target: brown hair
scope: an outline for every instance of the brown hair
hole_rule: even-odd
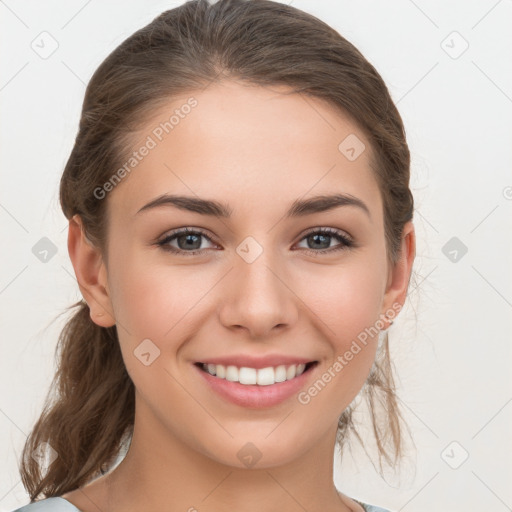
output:
[[[163,13],[128,38],[107,57],[93,75],[86,90],[78,133],[60,182],[60,203],[67,219],[79,213],[87,236],[106,256],[107,200],[99,200],[94,193],[126,159],[130,137],[159,105],[176,95],[201,88],[220,79],[234,79],[261,86],[287,85],[295,92],[325,100],[352,118],[366,135],[372,146],[372,166],[382,194],[388,259],[392,265],[399,258],[403,225],[413,217],[413,197],[409,189],[410,157],[401,118],[380,75],[354,46],[321,20],[298,9],[268,0],[221,0],[211,5],[205,0],[193,0]],[[134,386],[125,368],[115,327],[102,328],[90,320],[88,304],[82,300],[69,307],[77,309],[61,333],[56,350],[58,366],[41,414],[25,444],[21,458],[21,479],[31,498],[59,496],[84,485],[108,468],[118,454],[124,437],[130,437],[134,421]],[[389,464],[397,463],[402,454],[401,416],[396,397],[387,336],[378,351],[372,370],[359,396],[365,396],[370,410],[380,461],[383,456]],[[341,449],[350,430],[356,433],[350,405],[339,418],[337,441]],[[45,441],[59,455],[43,473],[33,453]],[[385,421],[378,424],[376,412],[378,406],[384,409]]]

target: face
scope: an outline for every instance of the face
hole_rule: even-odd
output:
[[[325,102],[296,94],[284,95],[286,88],[267,88],[224,82],[177,98],[157,111],[141,129],[132,149],[141,156],[136,165],[107,195],[108,207],[108,262],[102,261],[98,279],[105,282],[103,294],[91,286],[91,310],[99,304],[111,314],[95,321],[104,326],[116,324],[124,361],[137,391],[137,414],[145,417],[141,422],[211,459],[233,466],[245,467],[238,451],[250,441],[263,456],[260,465],[268,467],[290,461],[336,431],[337,419],[363,386],[375,357],[378,327],[385,326],[381,315],[403,302],[410,266],[404,265],[398,275],[387,263],[381,194],[369,165],[371,145],[357,126]],[[315,364],[295,380],[255,388],[208,375],[195,363],[250,357],[258,361],[268,355],[276,357],[267,367],[295,358]],[[312,197],[337,195],[349,199],[327,209]],[[153,202],[164,195],[185,196],[197,202],[191,203]],[[179,112],[167,134],[162,125],[177,108]],[[217,210],[196,205],[200,199],[216,202]],[[350,135],[355,153],[339,145]],[[190,108],[183,108],[191,96],[196,103]],[[299,200],[307,205],[293,209]],[[145,143],[149,150],[138,151]]]

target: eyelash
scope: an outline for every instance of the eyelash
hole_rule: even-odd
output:
[[[331,228],[315,228],[306,233],[300,241],[313,234],[319,234],[328,235],[335,238],[342,243],[332,248],[319,250],[307,249],[302,249],[307,253],[316,256],[324,254],[331,254],[338,251],[352,248],[356,246],[355,242],[338,230]],[[169,242],[178,237],[185,234],[194,234],[203,236],[211,242],[215,243],[211,239],[206,233],[199,229],[184,228],[170,233],[163,239],[156,243],[157,245],[166,251],[176,254],[188,256],[194,256],[204,251],[206,249],[202,249],[191,251],[186,251],[181,249],[177,249],[169,245]]]

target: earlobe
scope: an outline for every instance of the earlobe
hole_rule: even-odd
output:
[[[89,306],[91,318],[97,325],[104,327],[110,327],[116,324],[107,284],[107,273],[105,265],[100,249],[97,248],[87,239],[80,216],[76,214],[69,220],[68,237],[68,250],[74,269],[81,293]]]
[[[411,220],[404,225],[402,233],[400,256],[394,267],[390,271],[383,304],[385,308],[385,312],[383,314],[389,317],[386,313],[395,312],[390,314],[396,316],[403,306],[405,302],[413,264],[416,253],[416,243],[414,226]],[[389,325],[392,323],[392,318],[390,318]]]

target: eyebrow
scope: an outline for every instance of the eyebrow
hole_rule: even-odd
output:
[[[138,210],[137,214],[155,208],[165,206],[173,206],[180,209],[214,217],[225,218],[230,218],[233,210],[227,205],[214,200],[203,199],[199,197],[176,195],[163,194],[148,203]],[[321,212],[329,211],[339,207],[348,206],[356,207],[364,211],[371,220],[371,215],[367,206],[362,200],[349,194],[335,194],[333,195],[323,195],[317,196],[303,200],[295,200],[291,205],[285,216],[286,218],[295,217],[299,217]]]

